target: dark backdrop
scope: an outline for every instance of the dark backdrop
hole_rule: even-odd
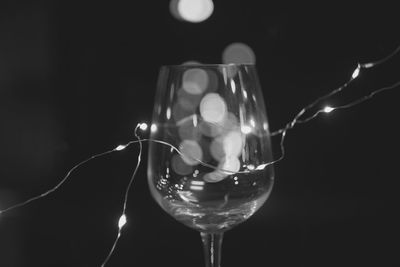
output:
[[[84,1],[2,1],[0,5],[0,205],[2,209],[48,189],[57,183],[73,165],[93,154],[110,149],[133,138],[133,129],[138,122],[150,120],[158,71],[161,65],[195,60],[205,63],[220,63],[222,50],[231,42],[244,42],[253,48],[272,130],[280,128],[294,116],[300,108],[345,82],[351,75],[358,62],[369,62],[384,57],[400,45],[398,9],[378,3],[373,6],[328,4],[292,6],[263,1],[225,1],[215,1],[215,12],[205,23],[193,24],[178,21],[169,14],[169,1],[109,1],[104,3]],[[276,184],[268,202],[247,222],[226,233],[223,248],[222,266],[398,266],[400,262],[398,255],[399,166],[399,140],[398,119],[399,96],[398,87],[354,108],[325,115],[288,133],[285,160],[276,165]],[[116,223],[120,213],[124,189],[136,162],[137,147],[133,146],[125,151],[93,161],[76,171],[59,191],[28,206],[0,216],[0,266],[99,266],[110,248],[116,233]],[[201,244],[198,233],[176,222],[159,208],[148,193],[146,178],[146,164],[144,160],[134,185],[128,205],[128,223],[115,253],[107,266],[203,266]],[[388,63],[364,72],[349,90],[328,102],[332,105],[342,104],[399,80],[399,55]],[[279,147],[276,142],[274,154],[279,155]]]

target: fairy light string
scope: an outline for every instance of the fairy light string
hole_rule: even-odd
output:
[[[388,86],[377,89],[371,93],[346,104],[338,106],[326,106],[318,110],[309,116],[302,118],[308,111],[316,107],[320,102],[333,96],[347,88],[359,75],[363,69],[368,69],[384,63],[400,52],[400,45],[394,51],[385,57],[376,61],[363,64],[358,64],[356,68],[353,72],[349,80],[341,86],[318,98],[308,105],[303,108],[282,128],[272,132],[271,136],[280,136],[280,155],[276,160],[258,165],[254,169],[235,172],[219,168],[196,159],[202,165],[218,170],[230,173],[248,173],[254,171],[259,171],[284,159],[285,155],[285,148],[284,143],[287,132],[291,130],[298,124],[302,124],[307,123],[316,118],[322,113],[329,113],[336,110],[351,108],[366,101],[379,94],[385,91],[392,90],[400,86],[400,81]],[[141,163],[143,142],[152,142],[167,146],[181,155],[188,156],[183,154],[178,148],[167,142],[153,139],[140,139],[139,130],[145,132],[149,126],[145,123],[138,123],[134,131],[136,139],[125,144],[119,145],[113,149],[93,155],[72,167],[60,181],[53,187],[43,193],[39,194],[19,203],[13,205],[0,211],[0,215],[25,206],[39,199],[44,198],[53,193],[60,188],[77,169],[90,161],[110,154],[114,152],[118,152],[124,150],[133,144],[139,144],[139,151],[137,159],[137,163],[125,190],[121,214],[117,222],[118,230],[111,249],[102,263],[100,267],[105,267],[115,250],[122,233],[122,231],[128,220],[126,214],[128,200],[130,191],[136,175]]]
[[[287,123],[284,127],[273,132],[271,132],[271,136],[276,136],[281,135],[280,146],[280,155],[278,159],[271,162],[259,165],[255,170],[261,170],[270,165],[278,162],[282,160],[285,156],[284,140],[288,131],[293,129],[297,124],[303,124],[308,122],[318,117],[322,113],[329,113],[335,110],[344,109],[350,108],[362,103],[370,99],[376,95],[385,91],[394,89],[400,85],[400,81],[398,81],[393,84],[392,85],[380,88],[367,95],[357,99],[347,104],[339,106],[331,107],[333,106],[326,106],[318,110],[311,115],[303,119],[301,119],[308,111],[316,107],[322,101],[328,99],[333,96],[337,94],[347,88],[354,80],[358,78],[362,70],[363,69],[367,69],[375,67],[388,61],[400,52],[400,44],[395,50],[388,55],[383,58],[376,61],[362,64],[358,63],[349,80],[342,85],[326,94],[318,98],[312,102],[308,105],[302,108],[294,117],[291,121]]]
[[[137,163],[132,175],[126,188],[124,198],[122,212],[119,218],[118,223],[118,230],[117,235],[109,252],[107,256],[101,265],[101,267],[105,266],[111,257],[116,247],[121,236],[122,230],[127,222],[126,212],[128,199],[130,190],[132,186],[134,179],[139,168],[141,162],[142,154],[143,147],[141,139],[138,133],[138,129],[141,129],[142,131],[146,131],[148,127],[146,123],[140,123],[135,127],[134,134],[139,144],[139,151],[137,159]],[[114,150],[120,151],[126,148],[127,146],[120,145]]]
[[[302,108],[290,122],[286,124],[286,126],[278,130],[271,133],[271,136],[275,136],[281,134],[285,131],[292,129],[297,123],[302,123],[307,122],[315,117],[320,113],[329,113],[334,110],[340,107],[325,107],[317,111],[312,115],[305,119],[301,120],[300,119],[307,111],[313,108],[317,105],[322,101],[327,99],[333,96],[347,88],[359,75],[362,69],[369,69],[384,63],[389,60],[393,57],[400,52],[400,44],[395,50],[388,55],[383,58],[376,61],[362,64],[359,63],[353,72],[350,79],[342,85],[326,94],[320,97],[315,100],[310,104]],[[369,95],[353,102],[357,102],[362,99],[361,103],[379,93],[386,90],[393,89],[398,86],[398,82],[393,84],[393,85],[376,90]],[[356,103],[349,106],[349,108],[357,104]],[[345,106],[341,108],[346,108]]]
[[[61,180],[60,182],[50,189],[46,191],[45,192],[30,198],[22,202],[18,203],[0,211],[0,215],[2,214],[27,205],[34,201],[38,200],[47,196],[59,189],[68,179],[73,172],[80,167],[85,164],[97,158],[105,156],[117,150],[114,149],[112,150],[111,150],[96,154],[80,162],[71,168]]]

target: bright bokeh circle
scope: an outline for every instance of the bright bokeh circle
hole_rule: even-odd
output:
[[[189,22],[198,23],[204,21],[210,17],[213,12],[214,8],[214,4],[213,4],[212,0],[177,0],[172,0],[170,6],[171,12],[174,17],[178,17]]]
[[[225,48],[222,55],[222,62],[225,64],[235,63],[238,64],[255,64],[256,60],[256,58],[255,54],[251,48],[247,45],[243,43],[232,43]]]

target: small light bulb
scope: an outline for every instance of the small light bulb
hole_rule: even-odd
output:
[[[265,168],[268,164],[262,164],[258,166],[257,167],[255,170],[264,170]]]
[[[368,64],[363,64],[363,67],[366,68],[370,68],[376,65],[373,63],[366,63]]]
[[[127,221],[126,216],[125,214],[122,214],[119,220],[118,225],[119,229],[120,229],[125,225]]]
[[[353,79],[357,78],[360,72],[360,65],[358,65],[356,69],[354,71],[352,75],[352,79]]]
[[[126,145],[118,145],[115,149],[115,150],[120,151],[126,148]]]
[[[329,106],[326,106],[323,110],[323,112],[328,113],[329,113],[335,109]]]
[[[147,130],[148,126],[146,123],[141,123],[139,127],[142,131],[143,131]]]
[[[250,170],[254,170],[255,168],[255,166],[251,164],[250,164],[246,167]]]
[[[156,124],[152,124],[150,128],[151,132],[156,132],[157,130],[157,125]]]

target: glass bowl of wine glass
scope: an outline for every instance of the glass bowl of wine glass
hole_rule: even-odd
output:
[[[220,249],[223,233],[248,219],[252,215],[264,204],[271,192],[274,181],[274,167],[265,163],[272,162],[272,153],[269,130],[264,101],[255,66],[248,64],[217,64],[211,65],[194,64],[186,65],[163,66],[160,71],[153,113],[148,156],[148,182],[151,194],[161,208],[181,223],[200,232],[204,246],[206,266],[220,266]]]

